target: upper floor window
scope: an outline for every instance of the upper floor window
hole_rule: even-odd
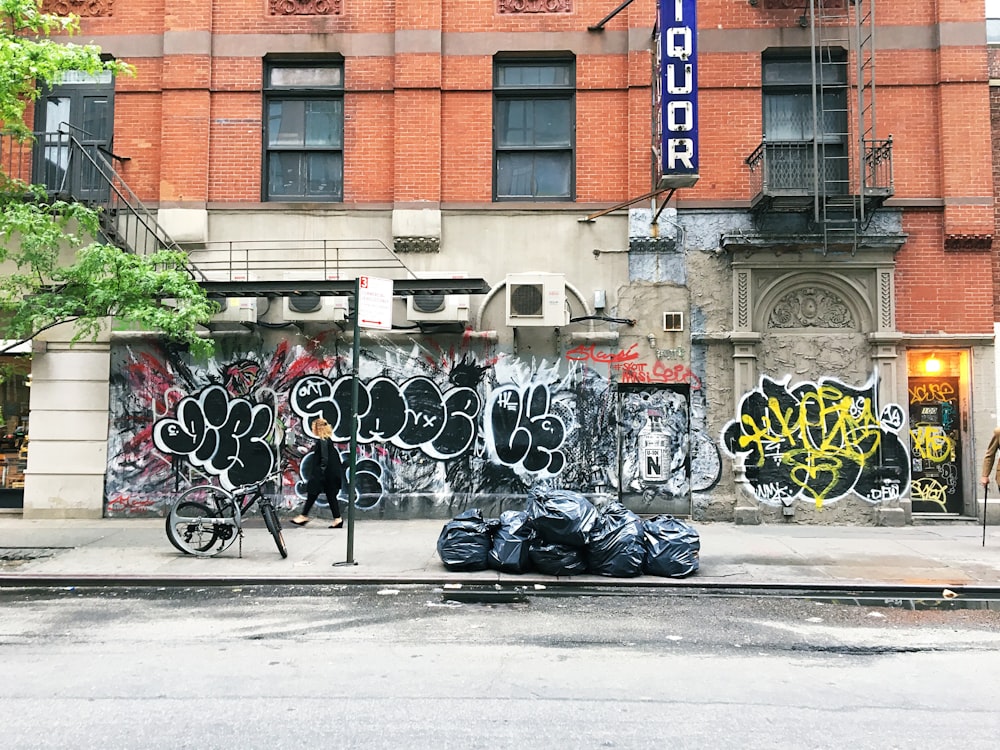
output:
[[[494,66],[494,200],[570,200],[574,199],[575,69],[574,60],[560,59],[529,60],[517,59],[496,59]]]
[[[986,31],[987,43],[1000,45],[1000,0],[986,0],[985,5]]]
[[[812,188],[815,179],[820,179],[825,193],[842,193],[847,189],[848,155],[847,56],[842,50],[824,49],[814,63],[811,53],[785,50],[775,53],[765,53],[762,62],[763,129],[768,151],[769,173],[769,187],[773,189],[804,190]],[[813,170],[817,157],[823,166],[818,172]]]
[[[343,128],[344,124],[343,79],[343,62],[310,62],[267,61],[265,72],[265,109],[264,200],[281,201],[343,201]]]

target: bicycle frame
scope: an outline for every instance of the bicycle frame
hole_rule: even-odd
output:
[[[174,546],[185,553],[206,556],[221,553],[239,538],[239,556],[242,557],[243,518],[253,505],[257,503],[268,530],[272,534],[283,558],[287,556],[276,509],[270,497],[264,493],[263,486],[273,481],[280,480],[281,472],[274,472],[256,482],[239,486],[232,490],[212,485],[197,485],[182,493],[167,516],[167,534]],[[210,534],[208,542],[191,544],[191,535],[200,532]],[[203,490],[209,493],[209,497],[185,502],[185,498],[191,493]],[[193,511],[192,516],[176,515],[176,510],[182,506],[189,510],[201,507],[203,512]]]

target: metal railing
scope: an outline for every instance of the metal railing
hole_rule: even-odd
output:
[[[866,195],[873,194],[882,196],[891,195],[893,190],[892,155],[892,139],[864,141],[864,185],[846,169],[846,154],[829,155],[834,148],[844,149],[826,144],[827,157],[816,158],[812,141],[772,142],[762,141],[745,161],[749,168],[751,196],[764,195],[813,195],[816,190],[815,173],[817,162],[822,163],[825,185],[843,185],[845,189],[838,190],[838,194]]]
[[[410,279],[416,276],[385,242],[377,239],[347,239],[343,240],[286,240],[226,241],[203,243],[186,249],[191,261],[200,271],[205,281],[218,282],[299,281],[320,281],[349,280],[366,275]]]
[[[153,212],[148,209],[114,168],[101,145],[83,142],[67,129],[56,132],[35,132],[29,141],[20,140],[11,133],[0,133],[0,167],[6,175],[28,183],[43,185],[50,196],[87,205],[95,209],[99,216],[101,239],[128,252],[144,255],[163,249],[183,251],[158,223]],[[195,280],[204,280],[196,267],[188,269]]]

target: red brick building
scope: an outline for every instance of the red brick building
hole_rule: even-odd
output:
[[[40,131],[67,121],[105,147],[118,174],[211,283],[235,296],[212,329],[217,355],[203,363],[123,327],[84,356],[52,340],[36,355],[25,513],[45,515],[160,513],[177,489],[204,479],[233,484],[278,465],[285,471],[284,503],[295,507],[311,418],[325,414],[345,441],[351,427],[342,393],[351,371],[351,312],[337,294],[358,275],[486,280],[489,292],[469,295],[460,285],[395,299],[392,330],[362,332],[359,508],[380,517],[445,516],[474,505],[488,512],[519,506],[537,481],[621,500],[634,511],[753,522],[774,519],[899,524],[916,514],[976,515],[977,456],[996,421],[994,191],[985,24],[982,3],[959,0],[918,7],[897,1],[665,0],[660,22],[656,0],[413,0],[241,0],[133,2],[54,0],[47,7],[82,14],[82,38],[135,65],[136,77],[68,82],[38,106]],[[694,138],[697,179],[661,178],[658,124]],[[696,105],[653,105],[684,90],[684,71],[697,75]],[[266,410],[267,433],[241,432],[240,410]],[[68,411],[84,414],[74,435],[48,428]],[[681,66],[660,79],[658,58]]]

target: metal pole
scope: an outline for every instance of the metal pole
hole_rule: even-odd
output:
[[[984,487],[983,519],[983,529],[982,546],[985,547],[986,537],[986,523],[987,509],[988,487],[988,482]]]
[[[353,328],[352,372],[351,393],[351,429],[349,453],[349,472],[347,518],[347,564],[356,564],[354,557],[354,528],[357,487],[356,468],[357,462],[359,381],[360,343],[360,318],[358,304],[360,293],[360,277],[355,280],[354,298],[355,302],[355,312]]]

